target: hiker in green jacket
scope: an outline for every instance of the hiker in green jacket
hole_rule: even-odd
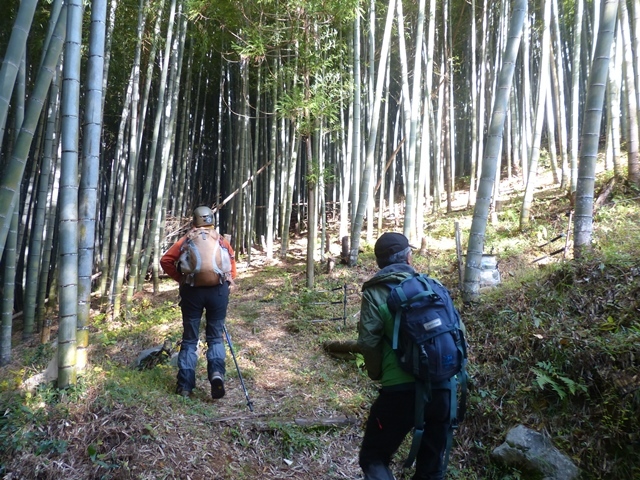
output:
[[[358,344],[362,352],[369,377],[381,383],[379,395],[371,407],[359,456],[359,462],[366,480],[390,480],[394,478],[389,467],[392,457],[414,425],[415,413],[415,378],[401,368],[389,339],[393,338],[393,319],[380,314],[379,307],[386,304],[390,288],[416,272],[412,266],[412,248],[404,235],[397,233],[384,233],[377,241],[374,249],[377,263],[380,269],[374,277],[365,282],[362,288],[363,294],[360,314]],[[445,455],[450,427],[451,391],[435,389],[431,393],[431,401],[425,404],[424,418],[425,422],[424,432],[416,458],[416,470],[412,479],[443,480],[446,468]]]

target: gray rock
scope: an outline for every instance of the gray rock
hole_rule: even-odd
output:
[[[530,472],[538,478],[543,475],[543,480],[572,480],[578,478],[579,470],[572,461],[555,447],[547,437],[522,425],[519,425],[508,432],[505,443],[496,448],[492,453],[493,459],[510,467],[514,467],[523,472]]]

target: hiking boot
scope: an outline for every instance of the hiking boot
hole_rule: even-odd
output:
[[[382,462],[375,462],[364,467],[364,480],[396,480],[392,473],[388,466],[383,464]]]
[[[178,386],[176,389],[176,394],[184,398],[189,398],[191,394],[191,391],[186,389],[182,389],[182,388]]]
[[[214,372],[210,378],[211,386],[211,395],[213,399],[218,399],[223,398],[225,394],[224,381],[222,376],[219,372]]]

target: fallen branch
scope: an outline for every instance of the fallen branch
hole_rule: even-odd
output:
[[[215,214],[218,211],[236,195],[240,190],[244,188],[250,183],[261,173],[269,166],[271,162],[268,162],[258,170],[255,174],[250,176],[242,185],[242,186],[237,189],[225,198],[221,203],[217,205],[212,209]]]
[[[353,341],[327,341],[323,342],[323,349],[331,356],[338,359],[344,360],[348,360],[353,359],[355,354],[361,353],[361,350],[356,341],[352,340]]]
[[[565,237],[565,235],[563,232],[552,239],[541,245],[538,245],[537,248],[542,248],[560,239]]]
[[[542,256],[532,261],[531,264],[535,263],[544,259],[551,257],[560,253],[564,253],[565,251],[565,247],[562,248],[557,250],[550,253],[550,254]]]
[[[383,172],[386,173],[387,170],[390,166],[405,141],[404,137],[400,142],[397,147],[391,155],[388,160],[384,168]],[[378,181],[374,189],[374,195],[376,194],[381,185],[382,179],[382,175],[381,177]]]
[[[326,427],[335,426],[346,426],[356,424],[358,420],[356,418],[344,416],[337,417],[315,418],[298,418],[294,419],[294,424],[298,426],[307,427],[311,427],[322,426]]]
[[[269,414],[263,414],[250,417],[242,416],[225,417],[212,420],[215,422],[221,423],[232,422],[237,423],[238,421],[243,423],[252,425],[260,431],[265,431],[272,430],[280,425],[306,427],[304,428],[315,427],[336,427],[353,425],[358,423],[358,419],[354,417],[341,416],[318,418],[306,418],[302,417],[296,418],[279,418],[277,417],[266,420],[262,417],[267,417]]]
[[[573,211],[571,211],[569,215],[568,223],[567,228],[567,232],[565,236],[565,243],[563,255],[563,259],[565,258],[569,249],[569,241],[571,234],[572,227]]]

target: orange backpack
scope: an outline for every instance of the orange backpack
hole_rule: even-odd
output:
[[[181,247],[181,253],[177,263],[178,271],[185,275],[185,282],[192,286],[215,286],[231,280],[231,258],[228,249],[223,246],[221,237],[214,228],[196,228],[189,232],[185,241]]]

